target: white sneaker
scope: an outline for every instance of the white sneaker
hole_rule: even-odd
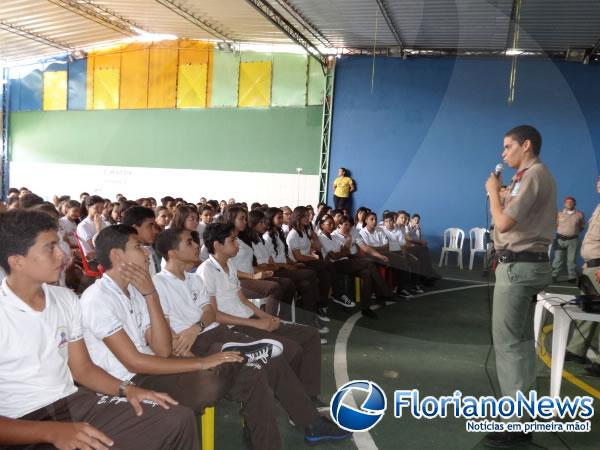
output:
[[[262,368],[261,364],[266,365],[269,359],[277,357],[281,355],[283,351],[283,345],[281,342],[271,339],[262,339],[260,340],[246,343],[232,342],[226,343],[222,346],[221,351],[238,351],[244,357],[246,365],[258,369]]]
[[[323,338],[321,338],[320,341],[321,345],[324,345],[328,343],[327,339]]]
[[[326,334],[330,332],[329,328],[328,327],[323,325],[319,328],[318,329],[318,330],[320,334]]]
[[[331,320],[327,315],[327,309],[324,307],[320,307],[322,308],[318,308],[317,315],[318,319],[322,321],[323,322],[330,322]]]
[[[403,289],[398,292],[398,295],[405,297],[411,297],[412,295],[408,290],[404,289]]]
[[[356,306],[355,302],[350,299],[346,294],[342,294],[339,298],[331,297],[332,301],[333,301],[347,308],[352,308]]]

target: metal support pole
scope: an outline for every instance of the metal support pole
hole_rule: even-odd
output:
[[[0,195],[3,200],[6,200],[8,194],[9,184],[9,175],[8,152],[9,151],[8,138],[9,117],[10,111],[10,95],[9,72],[8,68],[4,67],[2,74],[2,123],[1,136],[2,140],[0,148],[0,158],[1,162],[0,173],[0,184],[1,190]]]
[[[322,137],[320,158],[319,187],[319,200],[326,203],[328,188],[328,176],[330,153],[330,145],[333,110],[334,79],[335,71],[335,59],[331,59],[332,62],[325,72],[325,86],[323,104]]]

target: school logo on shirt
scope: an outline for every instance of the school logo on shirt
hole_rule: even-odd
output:
[[[195,304],[196,302],[197,298],[198,300],[199,295],[200,294],[196,291],[192,291],[192,299]]]
[[[68,343],[67,327],[62,326],[57,329],[57,333],[59,337],[59,340],[58,347],[61,348],[66,344]]]

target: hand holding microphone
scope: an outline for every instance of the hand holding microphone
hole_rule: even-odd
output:
[[[494,172],[490,174],[490,176],[486,182],[485,187],[486,191],[488,195],[492,192],[498,192],[499,194],[502,183],[501,176],[503,170],[503,166],[501,163],[496,165]]]

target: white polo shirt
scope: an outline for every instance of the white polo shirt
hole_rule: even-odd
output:
[[[288,236],[290,230],[290,226],[286,224],[282,224],[281,226],[282,230],[283,231],[285,236],[287,237],[287,234]]]
[[[285,244],[281,239],[278,233],[275,234],[275,238],[274,242],[268,232],[263,233],[263,238],[269,250],[270,255],[275,263],[279,263],[284,264],[288,262],[285,251]],[[275,243],[277,248],[277,251],[275,251]]]
[[[364,228],[360,229],[360,235],[364,244],[374,247],[380,247],[388,244],[388,240],[385,234],[381,229],[377,228],[371,234],[365,226]]]
[[[268,243],[263,237],[263,240],[260,240],[256,243],[252,243],[253,254],[256,259],[257,264],[269,264],[269,258],[271,257],[272,249],[272,243],[269,241]]]
[[[2,267],[0,267],[0,282],[2,282],[6,276],[6,273]]]
[[[87,217],[77,225],[76,231],[80,240],[85,254],[87,254],[94,249],[88,244],[88,240],[94,240],[97,234],[96,227],[94,222],[91,218]],[[103,218],[102,220],[101,230],[110,225]]]
[[[236,271],[245,272],[245,273],[254,274],[253,259],[254,254],[252,247],[246,244],[245,242],[236,237],[239,248],[239,250],[235,257],[232,258],[228,261],[236,268]]]
[[[159,295],[160,301],[163,311],[169,320],[170,326],[176,333],[180,333],[200,321],[205,306],[210,305],[210,300],[203,281],[201,277],[185,272],[184,275],[185,279],[181,280],[166,269],[153,276],[153,281]],[[215,321],[203,330],[206,331],[217,327],[219,324]]]
[[[324,259],[330,252],[338,252],[341,250],[343,243],[340,243],[340,241],[332,236],[328,237],[323,233],[318,233],[318,237],[321,244],[321,252]],[[346,258],[340,258],[343,259],[348,259]]]
[[[200,265],[196,275],[201,277],[204,282],[207,292],[210,297],[215,296],[217,301],[217,306],[220,312],[243,318],[248,318],[254,315],[253,311],[241,302],[239,298],[240,284],[237,275],[237,271],[229,260],[227,264],[229,273],[226,273],[212,254],[209,259]]]
[[[339,230],[338,228],[331,233],[332,238],[338,242],[340,246],[342,246],[346,243],[347,237],[342,234]],[[350,237],[352,241],[352,243],[350,246],[350,254],[355,256],[358,252],[358,248],[357,243],[355,237],[353,237],[352,232]]]
[[[69,242],[69,239],[74,242],[76,241],[75,235],[77,231],[77,223],[70,221],[65,215],[59,219],[58,224],[58,232],[62,239]]]
[[[400,251],[402,246],[406,243],[403,232],[399,229],[395,228],[392,230],[387,229],[385,226],[379,227],[384,233],[387,237],[389,246],[389,250],[393,252]]]
[[[82,325],[80,304],[78,298],[70,289],[42,284],[46,303],[43,312],[35,311],[12,292],[4,279],[0,288],[0,416],[18,418],[63,398],[77,391],[68,366],[68,343],[82,339]]]
[[[139,352],[150,355],[154,354],[146,342],[144,335],[145,331],[150,327],[150,319],[145,300],[139,291],[130,284],[128,288],[129,299],[113,280],[106,273],[81,295],[81,305],[83,313],[84,337],[91,357],[94,363],[115,377],[121,380],[129,380],[135,375],[127,370],[106,345],[102,340],[123,329]]]
[[[291,229],[287,236],[286,241],[288,245],[289,251],[289,256],[294,262],[295,260],[293,256],[293,250],[299,250],[301,254],[306,256],[310,256],[311,245],[311,241],[309,237],[305,231],[301,238],[299,234],[295,229]]]

